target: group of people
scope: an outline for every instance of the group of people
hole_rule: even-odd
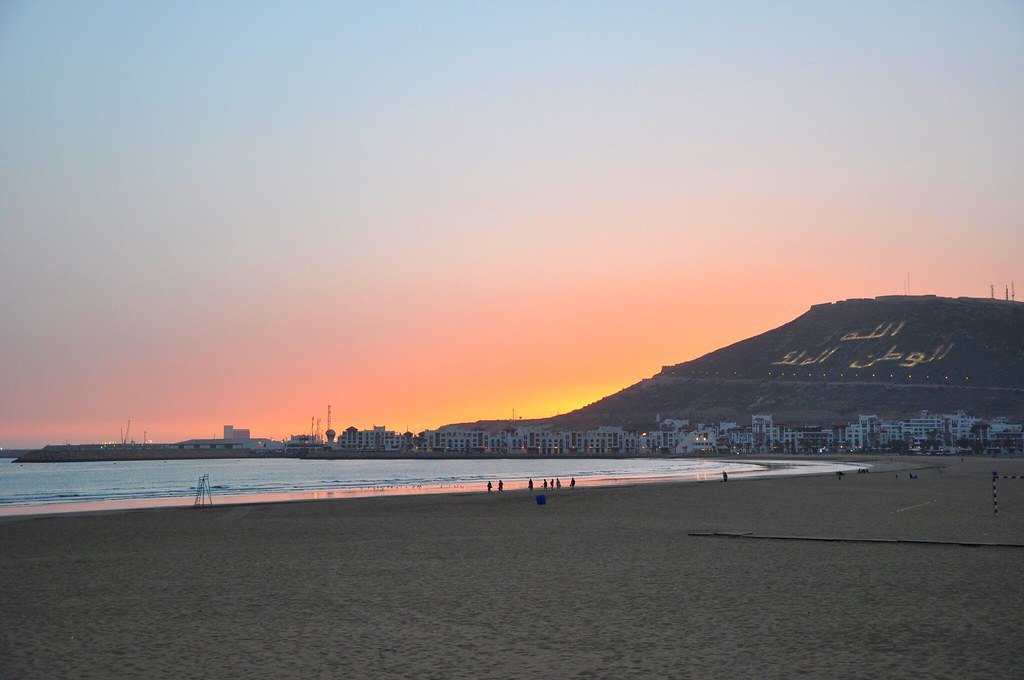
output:
[[[560,478],[556,478],[549,480],[543,478],[541,487],[545,490],[549,489],[559,489],[563,486]],[[529,478],[527,486],[528,490],[533,491],[535,487],[533,479]],[[503,480],[498,480],[497,487],[498,492],[503,492],[504,488]],[[576,485],[576,481],[573,476],[568,484],[569,489],[574,489]],[[487,492],[492,493],[494,487],[491,481],[487,481]]]
[[[542,488],[546,490],[549,488],[553,489],[563,487],[560,478],[556,478],[549,481],[546,479],[542,480]],[[534,483],[531,477],[528,482],[528,489],[532,491],[534,488]],[[574,476],[570,481],[568,485],[570,489],[574,488],[576,484]]]

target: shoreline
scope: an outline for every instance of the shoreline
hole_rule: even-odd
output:
[[[719,453],[712,456],[641,454],[637,452],[581,455],[495,452],[477,452],[470,454],[460,451],[438,452],[345,451],[288,453],[260,448],[239,448],[228,450],[200,449],[183,449],[173,445],[140,445],[120,447],[116,445],[50,445],[40,449],[20,450],[0,458],[12,458],[20,464],[163,461],[237,460],[368,461],[390,460],[405,461],[509,460],[629,460],[633,459],[662,460],[716,459],[741,460],[779,456],[788,459],[818,460],[839,458],[872,460],[888,457],[954,459],[962,455],[933,452],[914,454],[891,452],[875,452],[808,454],[747,453],[739,454]],[[970,458],[989,458],[993,456],[970,454]],[[1009,455],[1005,458],[1021,457]]]
[[[289,492],[218,494],[211,496],[215,504],[221,506],[256,505],[280,503],[321,502],[336,500],[350,501],[381,496],[441,495],[485,493],[484,482],[470,483],[468,479],[436,485],[400,485],[313,489]],[[189,507],[194,503],[195,491],[189,494],[131,499],[92,501],[64,501],[6,506],[0,507],[0,520],[56,515],[119,512]],[[751,465],[761,468],[729,471],[731,481],[768,476],[796,476],[808,474],[829,474],[839,469],[848,472],[865,462],[846,462],[842,460],[778,460],[750,459],[743,461],[731,459],[699,459],[709,463],[722,463],[730,466]],[[618,486],[720,482],[721,468],[714,467],[710,469],[659,475],[582,476],[578,481],[580,487],[599,488]],[[546,489],[538,485],[531,491],[520,487],[526,480],[509,478],[506,491],[497,493],[527,493],[540,494],[568,492],[568,482],[561,488]]]

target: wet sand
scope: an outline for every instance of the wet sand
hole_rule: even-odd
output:
[[[556,490],[541,507],[524,491],[154,510],[0,520],[0,678],[487,677],[656,677],[689,678],[790,677],[985,678],[1021,676],[1018,644],[1024,631],[1024,548],[897,542],[834,542],[693,535],[719,533],[815,538],[902,539],[1024,545],[1024,480],[999,481],[999,516],[992,514],[991,471],[1024,476],[1024,460],[884,459],[875,473],[819,476]]]

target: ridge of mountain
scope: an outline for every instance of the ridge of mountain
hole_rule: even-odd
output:
[[[983,417],[1024,417],[1024,303],[1005,300],[924,295],[851,299],[814,305],[806,313],[783,325],[685,362],[664,367],[659,373],[585,407],[553,418],[515,422],[561,429],[589,429],[603,425],[647,428],[666,418],[688,419],[692,422],[747,421],[753,413],[773,414],[777,422],[812,425],[848,422],[865,413],[887,418],[906,418],[923,411],[954,412],[961,410]],[[508,421],[482,421],[474,425],[484,427],[509,426]]]

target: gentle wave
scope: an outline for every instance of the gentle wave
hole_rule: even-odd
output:
[[[508,485],[525,487],[527,479],[576,478],[580,480],[631,476],[669,476],[706,469],[709,463],[695,460],[627,459],[611,463],[606,460],[512,460],[408,461],[320,461],[223,459],[212,461],[135,461],[129,462],[16,464],[12,462],[0,463],[0,506],[67,502],[186,497],[195,494],[198,479],[207,473],[214,493],[237,495],[254,495],[310,491],[400,487],[405,488],[483,485],[503,479]]]
[[[535,480],[535,491],[542,491],[542,480],[561,480],[564,488],[572,477],[581,485],[674,480],[719,480],[723,469],[731,475],[761,474],[785,461],[713,461],[689,459],[557,459],[550,460],[478,459],[433,461],[398,460],[388,461],[322,461],[221,459],[197,461],[141,461],[110,463],[61,463],[19,464],[0,462],[0,515],[59,511],[63,508],[90,509],[143,506],[185,505],[195,497],[199,478],[208,475],[213,498],[244,502],[419,493],[442,493],[460,491],[485,491],[486,483],[503,480],[506,491],[524,490],[530,477]],[[810,468],[821,463],[801,462]]]

